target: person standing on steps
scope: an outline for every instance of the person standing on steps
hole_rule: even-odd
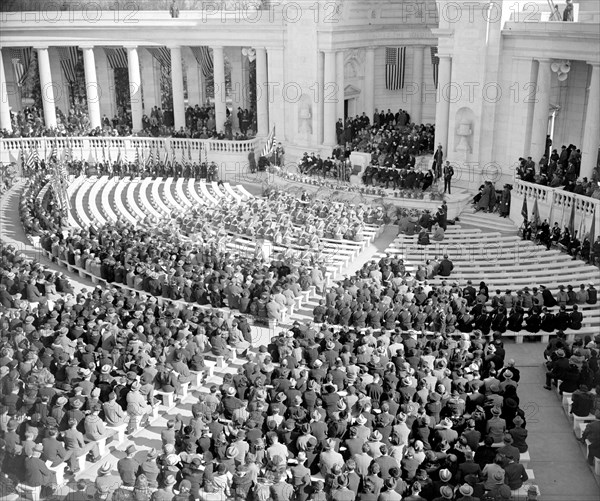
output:
[[[449,161],[446,161],[446,163],[443,169],[444,185],[444,193],[446,193],[451,194],[451,181],[454,174],[454,171],[452,166],[451,166]]]

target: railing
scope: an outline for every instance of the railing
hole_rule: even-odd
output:
[[[539,215],[541,220],[548,219],[550,224],[557,222],[562,226],[568,223],[573,207],[574,211],[575,230],[581,227],[584,231],[588,231],[595,211],[596,217],[596,222],[600,222],[600,200],[568,192],[558,188],[554,188],[517,180],[513,187],[513,199],[511,205],[511,219],[517,223],[522,220],[521,211],[523,197],[527,199],[528,211],[531,216],[534,201],[537,200]]]
[[[243,141],[205,139],[170,138],[130,137],[41,137],[37,138],[10,138],[0,139],[0,153],[11,152],[15,159],[21,150],[26,156],[31,149],[36,149],[41,157],[48,156],[54,147],[60,155],[64,149],[71,149],[74,158],[87,159],[92,152],[97,160],[102,160],[109,155],[112,160],[116,160],[119,152],[123,160],[132,161],[137,151],[147,157],[149,151],[162,151],[175,152],[177,158],[186,159],[189,155],[195,161],[200,159],[200,151],[213,152],[247,156],[251,151],[255,151],[261,139],[257,138]]]

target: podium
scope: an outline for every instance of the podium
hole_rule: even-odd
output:
[[[352,174],[350,177],[350,184],[362,184],[362,178],[363,172],[366,168],[371,162],[371,154],[362,152],[352,152],[350,155],[350,159],[353,169]]]

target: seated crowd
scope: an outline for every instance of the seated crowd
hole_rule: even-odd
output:
[[[600,187],[597,179],[589,181],[587,177],[580,178],[581,151],[571,144],[568,146],[562,145],[560,154],[555,148],[548,158],[545,154],[540,160],[537,169],[532,157],[520,158],[516,174],[518,178],[524,181],[557,188],[561,188],[569,192],[594,198],[600,199]]]
[[[2,484],[6,492],[40,490],[44,498],[56,488],[55,472],[66,467],[68,473],[76,474],[82,454],[92,461],[100,459],[98,441],[110,434],[111,427],[145,425],[152,414],[156,391],[174,391],[191,380],[191,371],[206,371],[205,356],[230,356],[232,348],[247,357],[236,375],[225,375],[222,383],[192,397],[192,418],[172,418],[160,433],[162,446],[154,450],[128,445],[114,472],[110,464],[102,464],[91,488],[79,481],[76,488],[99,499],[192,500],[240,499],[307,500],[427,500],[506,500],[529,479],[520,459],[527,450],[526,417],[518,396],[519,370],[511,360],[506,361],[501,339],[464,336],[457,342],[442,333],[430,338],[397,329],[379,328],[359,334],[355,329],[295,324],[256,351],[248,353],[249,326],[243,317],[224,320],[221,314],[180,309],[102,287],[72,295],[67,287],[56,299],[47,286],[61,281],[8,246],[2,246],[2,332],[0,351]]]
[[[420,332],[432,332],[446,334],[466,334],[477,333],[479,337],[525,330],[531,334],[559,332],[569,329],[578,330],[582,327],[583,315],[579,308],[582,305],[597,304],[597,292],[593,284],[583,285],[576,292],[572,286],[559,286],[559,291],[554,295],[545,286],[533,287],[532,292],[527,286],[515,294],[510,290],[497,290],[491,295],[486,284],[482,281],[476,289],[470,280],[463,288],[455,281],[449,283],[445,280],[438,286],[429,285],[428,280],[436,276],[447,277],[451,275],[453,264],[446,256],[441,260],[428,260],[425,265],[420,265],[414,275],[407,271],[402,259],[389,254],[378,261],[367,262],[355,275],[333,285],[313,311],[314,321],[353,327],[359,329],[393,329],[398,323],[403,331],[414,329]]]
[[[551,227],[546,219],[537,227],[533,221],[525,220],[523,225],[522,236],[524,240],[533,240],[545,246],[549,250],[553,247],[557,248],[573,256],[573,260],[579,258],[586,262],[595,266],[600,266],[600,235],[598,235],[595,241],[591,243],[589,233],[585,234],[583,242],[578,235],[578,230],[571,232],[567,226],[561,231],[558,221]]]
[[[566,340],[565,336],[561,333],[555,338],[551,339],[544,352],[547,370],[545,388],[551,390],[553,385],[558,385],[559,394],[571,394],[571,406],[570,413],[574,416],[586,418],[594,415],[596,419],[587,425],[580,440],[588,445],[588,453],[587,458],[589,465],[594,465],[594,460],[600,458],[600,345],[589,338],[577,339],[571,343]]]
[[[520,373],[512,360],[506,361],[501,334],[509,330],[552,331],[581,327],[583,317],[577,305],[597,303],[594,285],[552,294],[547,288],[490,294],[487,286],[429,285],[427,279],[434,275],[450,276],[453,266],[446,256],[440,263],[429,262],[412,277],[400,259],[389,256],[365,264],[355,275],[327,289],[320,268],[278,258],[268,265],[260,260],[236,256],[219,247],[218,232],[188,226],[189,220],[179,215],[168,225],[114,223],[101,228],[61,233],[61,217],[51,193],[40,203],[37,195],[44,186],[43,170],[29,180],[20,209],[25,226],[49,252],[108,281],[108,286],[75,292],[67,278],[23,257],[13,246],[0,245],[0,366],[0,454],[3,492],[39,490],[48,497],[56,487],[56,469],[76,474],[83,455],[93,462],[101,458],[98,442],[124,424],[129,432],[147,424],[158,404],[156,392],[176,392],[195,379],[192,372],[209,372],[208,358],[244,357],[238,372],[192,397],[192,418],[171,418],[161,433],[161,448],[151,449],[129,444],[114,473],[110,464],[101,464],[93,489],[79,481],[76,488],[98,500],[207,501],[223,500],[380,501],[508,500],[530,480],[520,458],[527,450],[526,416],[518,395]],[[313,312],[314,322],[295,323],[261,347],[252,346],[252,332],[245,316],[158,300],[158,296],[278,318],[296,296],[313,285],[326,297]],[[308,206],[288,195],[275,192],[265,202],[248,205],[250,217],[289,214],[290,220],[305,226],[331,215],[369,221],[366,211],[343,203],[335,207],[316,201]],[[400,232],[447,225],[443,207],[436,215],[400,211]],[[597,358],[600,340],[587,337],[582,344],[590,359]],[[234,225],[223,218],[215,217],[215,226]],[[597,381],[597,362],[595,374],[585,376],[590,385]],[[532,485],[528,495],[536,500],[537,488]],[[121,290],[110,283],[128,285],[132,290]]]
[[[224,202],[216,209],[200,207],[185,215],[173,214],[172,218],[159,221],[148,218],[136,227],[121,222],[67,233],[59,231],[61,214],[55,207],[51,196],[46,204],[38,202],[33,187],[41,187],[41,171],[31,182],[21,203],[23,226],[34,236],[40,238],[40,245],[52,255],[109,283],[122,284],[139,291],[144,291],[167,298],[216,307],[226,306],[264,318],[283,320],[287,310],[301,293],[313,286],[323,292],[326,281],[323,266],[323,245],[319,243],[320,234],[336,239],[360,237],[364,217],[373,222],[373,209],[351,206],[347,204],[327,205],[319,201],[308,207],[300,201],[284,193],[273,192],[268,200],[253,199],[246,203],[237,204]],[[260,253],[246,257],[246,253],[227,246],[227,230],[238,230],[257,238],[261,231],[264,238],[297,240],[297,246],[289,246],[267,265]],[[303,226],[289,234],[268,233],[278,214],[289,214],[288,226],[279,221],[284,229],[295,228],[290,222]],[[245,222],[241,227],[236,220],[241,208]]]

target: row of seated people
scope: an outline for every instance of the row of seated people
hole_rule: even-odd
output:
[[[545,388],[549,390],[555,385],[559,384],[558,389],[560,395],[571,394],[571,404],[570,413],[574,416],[585,418],[593,415],[597,420],[589,422],[579,440],[587,444],[587,460],[590,465],[594,465],[595,460],[600,459],[600,339],[599,335],[592,341],[588,336],[584,340],[578,339],[571,343],[567,341],[564,335],[560,334],[555,338],[551,339],[544,352],[547,370]]]
[[[531,333],[562,331],[569,329],[579,330],[582,326],[584,317],[578,306],[584,304],[597,304],[597,292],[593,285],[582,285],[576,293],[571,286],[560,286],[555,297],[546,287],[533,288],[533,295],[526,286],[515,295],[508,289],[504,294],[500,289],[492,296],[485,283],[481,282],[477,290],[469,281],[462,289],[456,281],[449,285],[445,280],[440,286],[431,286],[426,279],[437,274],[444,276],[447,268],[451,270],[453,264],[446,259],[436,263],[429,263],[421,277],[414,277],[407,272],[401,259],[386,256],[379,261],[367,263],[356,276],[334,284],[313,311],[314,322],[354,326],[360,329],[367,327],[393,329],[398,326],[403,330],[433,331],[451,334],[456,332],[469,333],[476,331],[487,335],[493,332],[501,332],[526,330]],[[555,305],[559,307],[558,311],[551,310]]]
[[[362,176],[363,184],[368,185],[396,189],[420,190],[425,191],[433,185],[435,179],[433,170],[429,169],[427,172],[414,170],[414,164],[407,168],[391,167],[383,167],[374,165],[370,165],[365,170]]]
[[[582,242],[577,230],[571,231],[567,226],[561,231],[558,221],[551,227],[546,219],[538,226],[533,222],[525,220],[523,226],[522,234],[523,239],[534,240],[545,246],[549,251],[552,247],[556,247],[572,256],[575,261],[578,257],[588,263],[595,265],[600,263],[600,234],[593,243],[590,240],[590,234],[586,232]]]
[[[352,166],[349,159],[348,160],[340,150],[338,156],[333,155],[324,159],[318,154],[311,153],[310,156],[306,151],[297,164],[298,171],[302,174],[326,178],[330,178],[348,181],[352,173]]]
[[[117,463],[103,462],[91,488],[79,483],[76,488],[101,500],[135,496],[155,500],[274,499],[371,500],[420,496],[427,501],[476,497],[483,499],[507,499],[529,479],[520,457],[527,449],[526,416],[518,397],[519,369],[505,357],[501,340],[463,339],[459,343],[442,335],[434,339],[377,330],[361,335],[352,329],[338,331],[297,323],[248,356],[240,370],[192,399],[192,417],[171,419],[160,433],[161,448],[129,445]],[[97,443],[108,435],[111,427],[124,424],[131,428],[150,419],[155,391],[173,391],[190,380],[190,369],[202,370],[204,352],[225,357],[234,349],[247,351],[248,325],[232,320],[230,324],[218,314],[207,315],[184,308],[178,309],[99,287],[90,292],[64,296],[50,308],[36,302],[2,320],[12,338],[2,337],[0,379],[3,482],[21,493],[41,492],[46,497],[55,487],[55,472],[77,473],[81,456],[90,451],[90,461],[101,458]],[[3,254],[15,273],[23,272],[11,249]]]

